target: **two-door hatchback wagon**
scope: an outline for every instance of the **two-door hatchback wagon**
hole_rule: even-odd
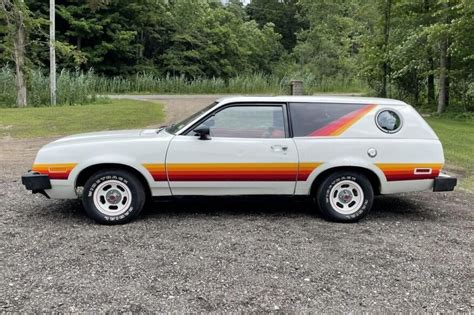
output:
[[[441,173],[444,162],[443,149],[438,137],[414,108],[401,101],[388,99],[345,97],[286,97],[238,97],[221,99],[178,123],[160,129],[98,132],[66,137],[47,144],[39,151],[31,171],[22,177],[22,181],[28,190],[53,198],[64,199],[81,198],[87,214],[98,223],[114,224],[128,222],[140,213],[147,198],[165,196],[204,195],[303,195],[312,197],[324,217],[338,222],[354,222],[365,216],[372,207],[374,195],[430,190],[437,191],[452,191],[457,179]]]

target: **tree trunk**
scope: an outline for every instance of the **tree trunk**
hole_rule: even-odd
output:
[[[432,57],[430,56],[428,59],[428,61],[430,69],[430,73],[428,74],[427,91],[428,105],[433,105],[435,102],[435,90],[434,79],[435,81],[434,72],[434,61]],[[430,54],[431,55],[431,51]]]
[[[414,92],[413,90],[414,98],[414,105],[417,106],[419,105],[419,96],[420,92],[418,74],[416,70],[415,70],[413,74]]]
[[[137,54],[138,59],[143,59],[145,43],[145,38],[143,30],[141,30],[140,33],[138,49]]]
[[[392,0],[386,0],[385,4],[384,13],[384,58],[382,67],[383,71],[382,86],[381,93],[381,97],[387,97],[388,93],[388,89],[390,72],[390,67],[388,58],[387,53],[388,55],[388,49],[390,30],[391,8],[392,4]]]
[[[433,53],[432,49],[428,45],[427,53],[428,57],[429,73],[427,79],[427,98],[428,106],[434,105],[435,103],[435,78],[434,73],[435,65],[433,57]],[[424,11],[427,16],[430,16],[430,1],[428,0],[424,0]],[[430,24],[429,20],[425,23],[428,25]]]
[[[447,106],[448,98],[448,90],[449,86],[447,69],[448,65],[448,58],[447,54],[448,48],[448,43],[446,39],[441,41],[440,50],[440,64],[439,87],[439,93],[437,113],[440,114],[444,112]]]
[[[449,55],[450,37],[448,32],[442,39],[440,45],[440,89],[438,103],[438,107],[437,112],[442,114],[449,105],[449,72],[451,65],[451,56]],[[443,3],[445,15],[445,22],[448,26],[450,24],[450,20],[449,13],[450,6],[448,2]]]
[[[448,48],[446,68],[446,107],[449,107],[450,101],[450,77],[451,63],[452,57],[449,53],[449,47],[451,43],[450,42],[448,38],[447,46]]]
[[[16,78],[17,98],[17,102],[16,100],[17,107],[27,107],[27,96],[26,81],[24,73],[25,59],[25,30],[23,20],[23,15],[20,10],[19,15],[19,19],[16,23],[16,28],[14,36],[14,55],[16,70]]]

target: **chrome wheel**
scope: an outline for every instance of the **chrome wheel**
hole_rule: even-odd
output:
[[[115,180],[108,180],[99,184],[95,190],[93,196],[93,201],[96,208],[102,213],[109,216],[117,216],[122,214],[127,211],[131,204],[132,200],[132,194],[129,188],[123,182]]]
[[[364,198],[364,194],[362,189],[360,185],[353,181],[349,180],[342,180],[334,185],[331,190],[329,197],[330,203],[333,209],[338,212],[345,215],[352,214],[356,212],[360,209],[363,204]]]

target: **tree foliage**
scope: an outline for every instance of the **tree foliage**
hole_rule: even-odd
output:
[[[76,71],[94,69],[95,73],[108,77],[126,77],[141,72],[157,77],[172,76],[188,80],[218,78],[227,81],[238,76],[255,74],[274,75],[285,79],[301,77],[310,78],[311,84],[328,86],[328,82],[364,82],[374,95],[404,99],[412,104],[442,111],[446,108],[474,110],[474,2],[470,0],[252,0],[246,7],[239,0],[231,0],[225,5],[216,0],[56,0],[57,21],[56,44],[59,67]],[[4,3],[12,3],[23,6],[28,18],[26,26],[26,61],[24,67],[48,67],[48,2],[38,0],[0,0]],[[0,15],[0,60],[3,64],[14,63],[13,52],[14,25],[6,23],[6,13],[4,9]]]

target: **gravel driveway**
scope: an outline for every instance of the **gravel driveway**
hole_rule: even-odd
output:
[[[328,223],[315,214],[309,202],[288,200],[191,199],[174,202],[162,201],[145,210],[138,220],[123,226],[99,226],[86,217],[78,201],[53,201],[25,192],[18,177],[31,165],[36,150],[51,138],[30,140],[0,140],[0,270],[0,311],[58,312],[79,311],[189,312],[230,311],[309,311],[332,312],[367,311],[404,311],[421,312],[473,311],[473,213],[474,195],[460,192],[448,193],[421,193],[377,198],[372,213],[358,224],[340,224]],[[168,117],[180,117],[191,102],[195,108],[209,103],[207,99],[166,99]]]

